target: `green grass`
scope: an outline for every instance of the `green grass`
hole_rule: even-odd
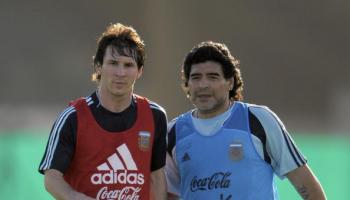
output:
[[[15,199],[19,200],[30,199],[43,200],[52,199],[44,189],[43,180],[43,176],[38,173],[37,169],[44,152],[48,135],[47,133],[37,134],[33,134],[34,131],[27,133],[23,131],[5,133],[0,134],[0,199]],[[350,137],[337,137],[332,135],[302,134],[296,134],[292,136],[307,159],[310,166],[322,184],[329,200],[350,200]],[[286,178],[282,181],[277,178],[277,183],[281,199],[284,200],[294,200],[301,199]]]
[[[47,136],[44,134],[38,134],[34,135],[21,132],[13,132],[6,134],[1,134],[0,139],[0,199],[16,199],[20,200],[29,199],[35,199],[37,200],[52,199],[45,190],[43,183],[43,177],[37,170],[46,145]]]
[[[306,157],[309,165],[321,183],[329,200],[349,200],[350,198],[350,137],[344,137],[327,135],[307,134],[293,136],[295,141]],[[281,199],[284,200],[290,200],[301,199],[287,179],[282,180],[284,181],[277,181]]]

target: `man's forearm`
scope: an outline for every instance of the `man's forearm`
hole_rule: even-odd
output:
[[[165,176],[163,168],[161,168],[151,173],[151,191],[153,198],[152,200],[167,200],[167,188]]]
[[[321,185],[314,174],[312,172],[310,168],[306,165],[305,165],[298,168],[287,174],[288,179],[289,179],[296,189],[300,195],[304,200],[326,200],[326,196],[323,190]]]
[[[55,199],[60,200],[93,200],[93,198],[87,196],[72,189],[68,183],[64,180],[63,175],[62,173],[57,170],[51,169],[46,171],[45,172],[45,187],[46,189]]]

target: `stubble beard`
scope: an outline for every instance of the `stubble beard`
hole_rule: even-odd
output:
[[[222,109],[224,113],[227,110],[223,110],[226,108],[225,103],[225,99],[219,99],[216,101],[212,103],[210,102],[206,103],[207,104],[209,103],[209,105],[199,105],[203,103],[196,104],[198,105],[195,104],[196,100],[197,99],[193,99],[193,103],[197,109],[197,113],[198,112],[201,114],[207,115],[209,114],[213,114],[217,112]]]

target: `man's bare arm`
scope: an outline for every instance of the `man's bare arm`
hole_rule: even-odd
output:
[[[306,164],[288,173],[287,176],[290,181],[303,199],[306,200],[326,200],[326,196],[323,190],[321,185],[314,174],[312,172],[308,165]]]
[[[151,191],[153,198],[153,200],[166,200],[167,198],[167,188],[165,176],[164,172],[164,168],[161,168],[157,170],[152,172],[151,175]]]
[[[64,180],[63,175],[60,171],[54,169],[50,169],[45,171],[45,187],[48,192],[56,199],[61,200],[94,200],[94,199],[76,191],[72,189],[68,183]]]

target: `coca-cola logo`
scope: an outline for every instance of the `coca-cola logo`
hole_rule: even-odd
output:
[[[96,199],[99,200],[140,200],[140,196],[139,193],[141,189],[140,187],[125,187],[119,190],[108,190],[108,187],[102,187],[97,194]]]
[[[194,192],[200,190],[210,190],[222,188],[229,188],[230,186],[230,180],[229,178],[231,174],[231,172],[218,172],[208,177],[200,178],[199,178],[196,176],[193,177],[191,181],[190,188],[192,192]]]

